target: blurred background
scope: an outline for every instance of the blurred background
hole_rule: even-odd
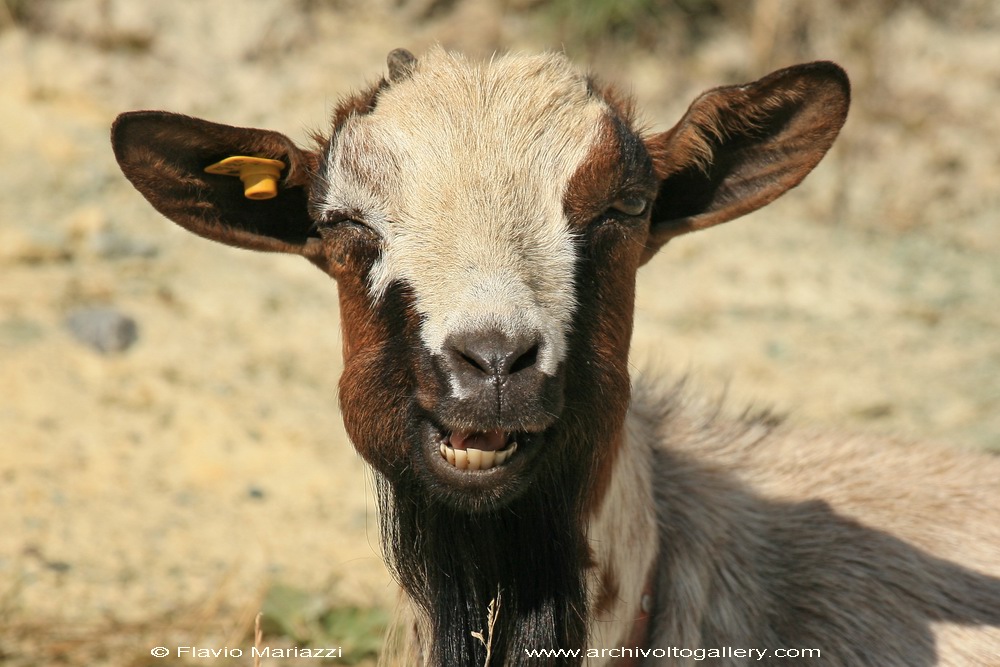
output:
[[[667,129],[702,89],[747,81],[794,62],[830,58],[847,68],[854,86],[852,112],[834,150],[798,190],[743,220],[673,242],[640,275],[634,366],[690,375],[699,392],[725,396],[731,411],[771,405],[794,421],[1000,450],[1000,4],[989,0],[622,0],[171,0],[0,0],[0,459],[0,665],[247,665],[249,658],[151,658],[153,646],[249,647],[256,612],[263,608],[268,646],[343,647],[339,664],[371,664],[394,602],[394,587],[382,568],[367,474],[343,436],[336,400],[340,363],[336,286],[300,258],[254,254],[198,240],[157,215],[122,177],[111,156],[107,131],[117,112],[163,108],[230,124],[273,128],[305,144],[311,131],[325,129],[335,101],[383,75],[387,51],[402,45],[418,54],[434,42],[482,58],[499,51],[563,50],[588,70],[634,94],[649,129]]]

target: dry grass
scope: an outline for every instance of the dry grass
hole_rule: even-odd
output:
[[[38,665],[103,667],[137,667],[151,665],[150,650],[159,646],[244,646],[255,611],[250,605],[234,614],[223,599],[216,598],[165,614],[138,621],[123,621],[111,619],[68,625],[61,619],[20,618],[14,613],[8,612],[1,615],[0,663],[8,667],[33,667]],[[219,667],[247,663],[243,661],[224,660],[212,661],[201,660],[193,661],[170,656],[152,663],[162,667],[183,667],[195,664]]]
[[[501,608],[501,593],[498,588],[497,596],[489,603],[487,610],[487,623],[484,631],[472,632],[471,636],[481,642],[486,650],[483,667],[489,667],[491,662],[495,624],[498,618]]]

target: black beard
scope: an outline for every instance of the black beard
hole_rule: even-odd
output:
[[[431,644],[425,647],[431,664],[441,667],[482,667],[486,660],[486,646],[471,633],[480,633],[491,646],[490,665],[557,665],[579,665],[581,660],[529,658],[524,649],[582,648],[586,640],[588,618],[585,573],[590,559],[582,525],[579,500],[582,472],[577,464],[568,466],[552,465],[521,496],[499,509],[469,514],[441,501],[414,475],[401,475],[394,486],[377,474],[376,488],[378,496],[383,547],[388,565],[402,587],[431,623]],[[491,637],[487,617],[491,602],[498,605]]]

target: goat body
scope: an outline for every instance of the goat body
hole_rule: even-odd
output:
[[[830,148],[850,105],[847,76],[831,62],[782,69],[750,84],[712,89],[698,98],[674,129],[651,135],[636,130],[630,103],[554,55],[499,57],[481,65],[435,48],[418,61],[405,51],[390,53],[388,78],[339,104],[329,133],[305,150],[276,132],[237,128],[155,110],[122,114],[112,128],[113,149],[125,175],[157,210],[192,232],[230,245],[302,255],[337,280],[345,342],[340,402],[351,443],[376,472],[385,559],[402,588],[410,619],[404,631],[402,663],[451,666],[571,664],[611,665],[786,664],[790,656],[825,665],[1000,665],[1000,463],[991,457],[876,440],[788,430],[770,416],[727,421],[679,390],[628,376],[636,272],[669,239],[741,216],[768,203],[799,183]],[[204,169],[229,156],[281,161],[276,198],[249,198],[237,180]]]

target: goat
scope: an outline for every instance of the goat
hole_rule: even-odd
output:
[[[388,76],[336,107],[330,132],[305,149],[277,132],[232,127],[161,111],[125,112],[112,127],[113,150],[125,175],[159,212],[196,234],[236,247],[300,254],[337,280],[345,365],[339,394],[345,425],[355,448],[375,472],[384,556],[411,613],[403,636],[405,663],[443,666],[573,664],[610,665],[785,664],[794,651],[815,651],[806,663],[843,666],[1000,665],[1000,461],[988,456],[875,439],[796,431],[767,415],[727,419],[674,384],[631,378],[628,369],[636,271],[671,239],[757,210],[800,182],[830,148],[846,117],[851,90],[844,70],[828,61],[792,66],[745,85],[715,88],[698,97],[674,128],[654,134],[637,130],[630,100],[577,70],[562,55],[504,56],[479,64],[436,47],[419,60],[401,49],[390,54]],[[240,155],[277,161],[266,200],[206,165]]]

